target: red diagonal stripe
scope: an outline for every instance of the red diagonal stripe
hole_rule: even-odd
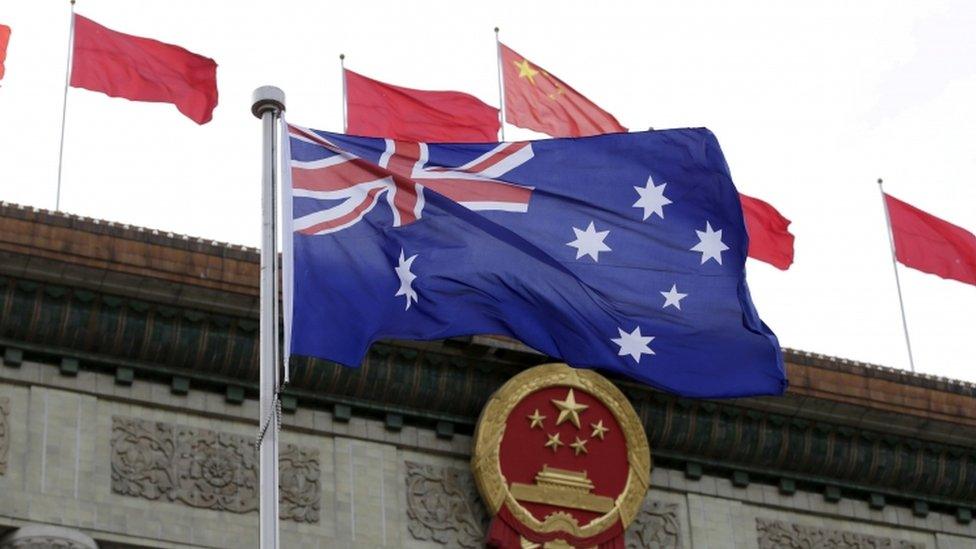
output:
[[[424,186],[457,202],[486,201],[517,203],[528,203],[533,189],[491,181],[473,180],[431,179],[423,181]]]
[[[321,168],[308,168],[292,165],[292,182],[294,188],[316,191],[333,191],[345,189],[358,184],[382,179],[385,175],[379,170],[370,170],[349,161],[338,164]]]
[[[379,193],[387,188],[385,187],[377,187],[368,191],[366,196],[353,210],[338,218],[320,223],[299,231],[301,234],[315,234],[324,230],[335,228],[350,223],[358,217],[372,205],[376,200]]]

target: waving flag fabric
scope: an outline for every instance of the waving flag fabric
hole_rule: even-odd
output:
[[[754,309],[744,275],[747,239],[738,197],[717,140],[707,129],[688,129],[514,143],[468,144],[431,144],[347,136],[291,126],[290,134],[292,195],[288,200],[291,210],[292,316],[289,320],[291,352],[359,366],[371,342],[385,338],[428,340],[470,334],[498,334],[516,338],[544,353],[579,367],[598,368],[687,396],[722,397],[782,393],[786,384],[778,341]]]
[[[559,137],[575,137],[627,131],[615,118],[565,83],[503,44],[499,44],[503,74],[506,117],[507,123]]]
[[[465,142],[492,142],[497,140],[499,128],[498,109],[488,105],[471,95],[454,91],[435,91],[417,90],[393,85],[368,78],[349,70],[345,70],[347,93],[348,134],[378,137],[395,137],[400,139],[420,141]]]
[[[783,270],[787,270],[793,262],[794,250],[794,235],[789,232],[788,227],[792,222],[780,214],[773,206],[766,202],[740,193],[741,202],[746,226],[749,234],[749,257],[763,261]]]
[[[885,199],[898,261],[909,267],[945,278],[976,285],[976,235],[963,228],[950,223],[885,193]]]
[[[210,121],[218,99],[216,80],[216,63],[211,59],[188,51],[178,46],[114,31],[79,15],[75,15],[71,86],[104,93],[113,97],[121,97],[137,101],[173,103],[180,112],[199,124]]]
[[[5,69],[4,64],[6,56],[6,52],[11,32],[10,26],[0,24],[0,79],[2,79],[5,73]]]

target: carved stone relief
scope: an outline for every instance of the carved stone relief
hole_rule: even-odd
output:
[[[890,538],[783,522],[778,520],[768,520],[757,517],[756,524],[760,549],[883,549],[925,549],[925,544]]]
[[[97,543],[87,535],[74,529],[51,525],[29,524],[11,532],[0,538],[0,549],[97,549]]]
[[[626,532],[625,541],[627,549],[664,549],[681,548],[681,529],[678,517],[679,505],[675,503],[668,503],[649,500],[645,500],[642,507]]]
[[[461,547],[471,549],[483,547],[488,523],[488,517],[478,495],[471,473],[465,469],[442,466],[435,466],[406,461],[406,474],[408,529],[415,540],[432,541],[450,547]]]
[[[0,474],[5,474],[7,466],[7,459],[10,442],[9,426],[7,418],[9,413],[9,399],[6,397],[0,397]]]
[[[244,436],[176,425],[114,416],[111,444],[112,489],[115,493],[153,500],[178,501],[193,507],[240,513],[258,511],[258,461],[253,439]],[[282,446],[279,459],[281,485],[279,517],[300,522],[319,522],[321,489],[318,450],[286,444]]]

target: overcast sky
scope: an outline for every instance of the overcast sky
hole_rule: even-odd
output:
[[[69,90],[61,209],[71,213],[255,246],[260,236],[260,125],[249,112],[252,89],[268,83],[286,91],[289,121],[321,129],[341,131],[341,82],[337,56],[344,51],[348,67],[375,78],[415,88],[462,90],[498,106],[493,26],[500,26],[502,41],[573,86],[633,129],[708,126],[719,138],[740,191],[768,201],[792,221],[796,242],[795,265],[787,272],[750,260],[747,275],[758,310],[784,346],[901,368],[908,365],[877,178],[884,177],[887,192],[973,232],[976,226],[976,4],[964,1],[790,2],[478,2],[164,1],[78,0],[77,11],[110,28],[177,44],[217,60],[220,101],[211,123],[200,127],[166,104],[135,103],[80,89]],[[12,27],[6,75],[0,83],[0,200],[53,209],[69,16],[68,0],[3,0],[0,21]],[[976,287],[899,267],[918,371],[975,381]],[[535,134],[509,126],[508,139],[532,138]]]

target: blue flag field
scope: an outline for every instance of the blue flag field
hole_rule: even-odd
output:
[[[495,334],[513,337],[548,355],[575,366],[619,374],[660,389],[691,397],[724,397],[781,394],[787,386],[777,337],[760,319],[750,297],[744,268],[748,245],[739,198],[716,137],[707,129],[682,129],[509,143],[467,144],[426,144],[342,135],[290,126],[291,184],[286,197],[291,281],[290,353],[321,358],[358,367],[371,343],[383,339],[429,340],[472,334]]]

